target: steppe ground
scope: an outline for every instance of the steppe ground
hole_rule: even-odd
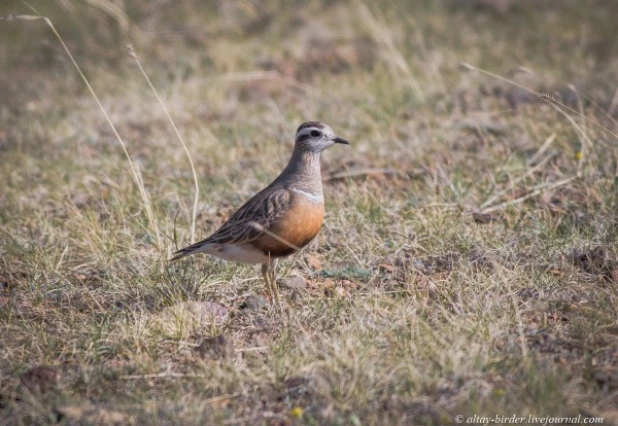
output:
[[[122,138],[126,151],[46,21],[22,18],[0,22],[0,424],[388,424],[433,425],[483,422],[482,417],[597,418],[606,425],[618,422],[618,29],[618,2],[607,0],[454,0],[395,2],[346,1],[250,2],[32,0],[32,5],[53,22]],[[284,315],[269,312],[259,268],[198,256],[169,264],[170,252],[191,242],[195,189],[189,155],[200,184],[194,239],[207,236],[241,203],[275,177],[288,160],[296,127],[308,119],[322,119],[353,144],[331,148],[322,158],[327,217],[315,244],[280,264]],[[24,2],[3,1],[0,15],[35,14]],[[186,143],[186,151],[137,64],[138,59]]]

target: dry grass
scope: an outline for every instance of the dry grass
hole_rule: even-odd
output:
[[[125,9],[103,0],[80,4],[61,0],[33,5],[52,20],[81,66],[124,142],[146,192],[140,192],[121,146],[56,39],[42,21],[0,21],[0,118],[0,424],[131,424],[456,424],[456,416],[598,416],[610,425],[618,419],[618,243],[618,124],[618,41],[615,30],[616,5],[601,1],[520,2],[460,1],[419,2],[409,7],[364,2],[307,2],[294,8],[283,2],[225,2],[215,7],[192,2],[127,2]],[[190,241],[195,188],[186,154],[165,113],[123,45],[131,43],[185,141],[200,180],[196,237],[216,229],[234,208],[274,177],[288,160],[295,126],[308,119],[324,120],[353,145],[330,149],[323,160],[328,218],[315,246],[283,263],[281,270],[289,280],[282,290],[290,316],[287,320],[260,309],[264,289],[257,269],[201,257],[168,265],[168,253]],[[7,2],[0,14],[32,13],[20,2]]]

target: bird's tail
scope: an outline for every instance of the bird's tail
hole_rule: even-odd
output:
[[[201,251],[201,250],[208,242],[205,240],[193,244],[177,251],[173,253],[173,257],[168,260],[174,261],[189,255],[197,253]]]

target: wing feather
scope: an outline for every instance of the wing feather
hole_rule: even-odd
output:
[[[267,188],[251,198],[241,207],[216,231],[205,239],[175,252],[172,261],[197,252],[204,246],[208,244],[232,244],[239,245],[251,242],[261,237],[265,232],[264,230],[270,231],[277,218],[290,207],[291,195],[286,188]]]

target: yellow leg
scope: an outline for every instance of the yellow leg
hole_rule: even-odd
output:
[[[265,282],[266,287],[268,294],[269,301],[272,305],[273,299],[273,292],[271,286],[270,280],[269,265],[268,263],[264,263],[266,264],[262,264],[262,268],[261,269],[263,278]]]
[[[279,291],[278,290],[278,286],[276,280],[276,269],[278,261],[277,259],[273,259],[270,263],[269,268],[271,284],[271,288],[274,296],[275,301],[280,312],[282,312],[282,308]]]
[[[276,305],[280,312],[282,311],[281,301],[276,280],[276,274],[275,272],[277,264],[277,259],[273,259],[268,263],[262,264],[262,273],[266,286],[269,296],[271,304]]]

